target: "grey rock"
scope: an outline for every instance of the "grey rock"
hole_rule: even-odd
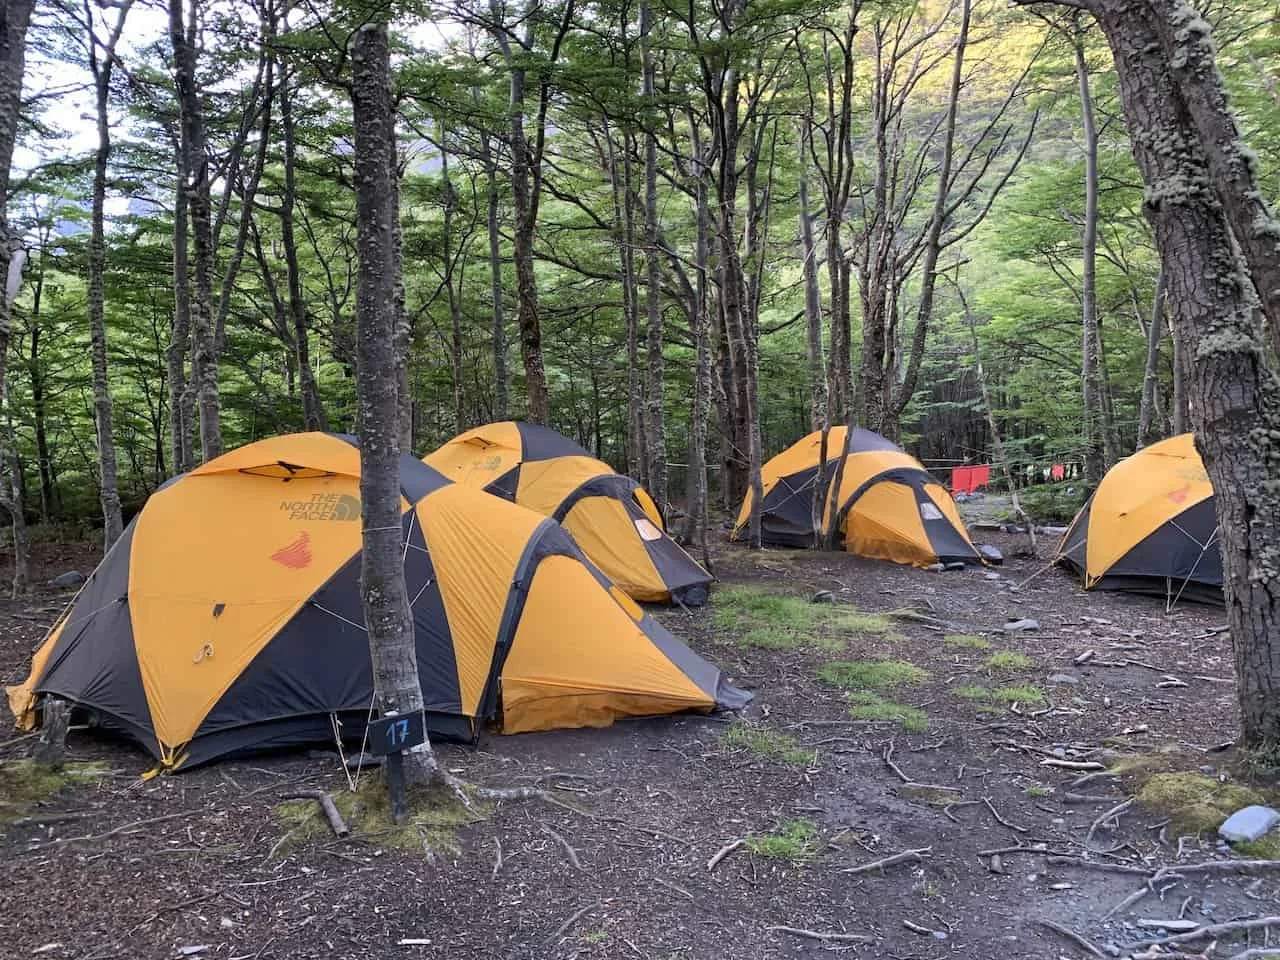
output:
[[[1073,686],[1080,684],[1080,678],[1074,675],[1065,673],[1057,673],[1048,677],[1048,682],[1052,684]]]
[[[1216,774],[1216,767],[1212,765],[1203,765],[1198,768],[1199,772],[1210,775]]]
[[[941,563],[933,563],[935,564],[928,565],[925,569],[932,572],[940,572],[946,569],[945,565]]]
[[[834,595],[832,591],[828,590],[818,590],[811,598],[811,603],[818,604],[827,604],[834,603]]]
[[[1041,627],[1037,620],[1028,618],[1021,618],[1007,621],[1002,628],[1007,632],[1016,632],[1032,630],[1037,630]]]
[[[48,581],[48,585],[57,588],[75,588],[84,584],[87,578],[78,571],[74,570],[62,574]]]
[[[1280,823],[1280,811],[1262,805],[1251,805],[1240,810],[1230,816],[1220,827],[1218,832],[1221,837],[1231,843],[1248,842],[1259,839]]]
[[[997,573],[993,571],[989,571],[984,574],[984,579],[991,581],[998,581],[1003,579],[1001,574]]]

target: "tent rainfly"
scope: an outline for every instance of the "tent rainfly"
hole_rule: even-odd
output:
[[[763,467],[762,542],[777,546],[811,546],[816,536],[813,514],[815,487],[824,483],[822,534],[834,528],[847,551],[862,556],[924,567],[939,563],[982,563],[982,558],[974,547],[949,493],[929,475],[920,463],[886,438],[864,428],[854,428],[851,435],[843,425],[827,432],[825,470],[820,470],[823,436],[816,430],[767,462]],[[753,497],[749,491],[739,512],[733,537],[745,537]]]
[[[167,769],[187,767],[232,753],[335,738],[361,740],[374,701],[372,671],[359,591],[361,531],[358,451],[353,438],[311,432],[264,440],[228,453],[166,484],[149,499],[36,652],[28,680],[6,691],[21,728],[36,727],[43,697],[62,697],[93,722],[137,740]],[[418,666],[430,729],[435,736],[472,739],[480,722],[493,720],[507,733],[565,727],[604,726],[621,717],[740,706],[750,700],[604,578],[556,522],[450,481],[408,455],[401,464],[405,572],[414,619]]]
[[[1223,603],[1223,574],[1213,490],[1191,434],[1182,434],[1146,447],[1109,470],[1088,502],[1077,515],[1059,547],[1057,561],[1081,576],[1084,589],[1114,589],[1165,596],[1168,607],[1181,598],[1210,603]]]
[[[588,557],[618,586],[637,601],[697,606],[705,602],[712,577],[665,532],[664,521],[648,492],[633,479],[619,474],[577,444],[550,428],[527,423],[506,421],[485,425],[459,435],[425,458],[425,462],[453,481],[481,489],[561,522]]]

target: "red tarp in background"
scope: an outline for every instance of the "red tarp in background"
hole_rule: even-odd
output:
[[[1065,478],[1065,464],[1057,463],[1052,465],[1050,472],[1050,479],[1053,481],[1058,481]]]
[[[980,465],[953,468],[951,476],[951,489],[953,493],[970,493],[988,485],[990,481],[990,465]]]

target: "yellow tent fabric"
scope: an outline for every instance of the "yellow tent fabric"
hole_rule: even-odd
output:
[[[172,481],[152,496],[34,656],[28,680],[6,690],[20,727],[35,725],[41,696],[60,696],[140,742],[170,769],[257,747],[331,739],[335,722],[348,738],[362,735],[374,695],[359,587],[361,532],[358,452],[351,437],[306,433],[250,444]],[[407,455],[401,463],[406,583],[409,587],[423,694],[434,735],[470,738],[477,723],[501,718],[510,705],[519,730],[608,722],[609,717],[744,704],[746,696],[613,588],[556,522],[448,479]],[[509,661],[516,701],[505,702]]]
[[[762,540],[769,545],[804,546],[812,544],[816,535],[836,529],[848,551],[867,557],[920,566],[944,562],[981,562],[949,493],[932,479],[918,461],[878,434],[856,427],[850,436],[846,427],[835,427],[827,433],[825,471],[819,471],[823,440],[821,432],[810,433],[763,465]],[[738,513],[734,538],[745,536],[753,498],[749,491]],[[815,487],[824,482],[822,531],[814,530],[812,513]]]
[[[620,475],[572,441],[550,429],[526,423],[500,422],[475,428],[456,437],[425,458],[424,462],[456,482],[479,488],[561,522],[596,566],[634,599],[646,602],[698,604],[704,600],[711,577],[666,534],[663,519],[649,494],[633,480]]]
[[[1079,571],[1086,589],[1099,586],[1182,593],[1188,584],[1194,584],[1196,599],[1219,599],[1222,580],[1212,485],[1190,434],[1182,434],[1146,447],[1112,467],[1086,505],[1077,515],[1059,547],[1058,560]]]

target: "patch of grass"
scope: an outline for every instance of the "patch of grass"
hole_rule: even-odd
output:
[[[916,733],[925,731],[928,726],[928,717],[924,710],[916,707],[886,700],[876,693],[868,691],[859,691],[850,694],[850,716],[855,719],[865,720],[895,722],[907,733]]]
[[[1029,797],[1036,798],[1041,798],[1049,796],[1054,792],[1051,788],[1038,785],[1033,785],[1024,789],[1024,794]]]
[[[1263,798],[1252,789],[1237,783],[1221,783],[1216,778],[1204,774],[1187,772],[1166,772],[1153,774],[1142,785],[1137,794],[1138,801],[1151,811],[1169,817],[1173,828],[1181,835],[1198,835],[1215,832],[1226,818],[1242,807],[1261,802]]]
[[[814,760],[814,751],[802,747],[795,737],[760,725],[742,721],[736,721],[728,727],[722,738],[723,743],[730,747],[746,749],[762,757],[797,766],[807,766]]]
[[[1011,685],[992,688],[976,685],[966,685],[953,688],[951,692],[954,696],[973,701],[984,701],[989,705],[995,703],[1012,703],[1041,704],[1045,702],[1044,694],[1037,686],[1025,685]]]
[[[990,649],[992,643],[985,638],[976,635],[960,634],[949,634],[943,637],[943,645],[947,647],[964,648],[980,650]]]
[[[797,861],[804,861],[812,858],[816,852],[817,826],[813,821],[806,819],[784,820],[773,833],[747,838],[746,845],[754,854],[770,858]]]
[[[95,762],[69,762],[57,771],[28,759],[21,759],[0,765],[0,822],[17,819],[26,814],[32,806],[50,800],[68,786],[94,783],[108,772],[107,764]]]
[[[457,829],[478,821],[485,808],[477,802],[475,812],[467,810],[448,790],[410,788],[408,796],[409,815],[401,825],[392,821],[385,782],[381,776],[368,776],[361,781],[356,791],[340,791],[333,794],[334,802],[355,835],[367,835],[379,844],[433,855],[436,851],[458,853]],[[310,841],[332,838],[331,830],[317,803],[311,799],[282,801],[274,809],[275,818],[290,831],[289,844],[303,844]]]
[[[609,935],[606,930],[594,930],[583,934],[583,940],[588,943],[595,944],[601,943],[607,940]]]
[[[1034,665],[1034,659],[1024,654],[1011,651],[998,651],[984,661],[984,666],[989,670],[995,672],[1010,672],[1028,669]]]
[[[713,619],[716,627],[728,634],[738,645],[771,649],[788,649],[808,645],[831,651],[843,650],[846,633],[876,633],[889,637],[897,636],[888,617],[864,613],[844,604],[814,604],[801,597],[781,595],[750,586],[732,585],[719,590],[715,593]]]
[[[1253,859],[1280,860],[1280,831],[1274,830],[1255,841],[1233,844],[1233,850],[1244,858]]]
[[[875,660],[871,661],[833,661],[822,665],[817,672],[820,679],[846,689],[869,690],[887,689],[921,682],[929,677],[927,672],[911,663],[898,660]]]

